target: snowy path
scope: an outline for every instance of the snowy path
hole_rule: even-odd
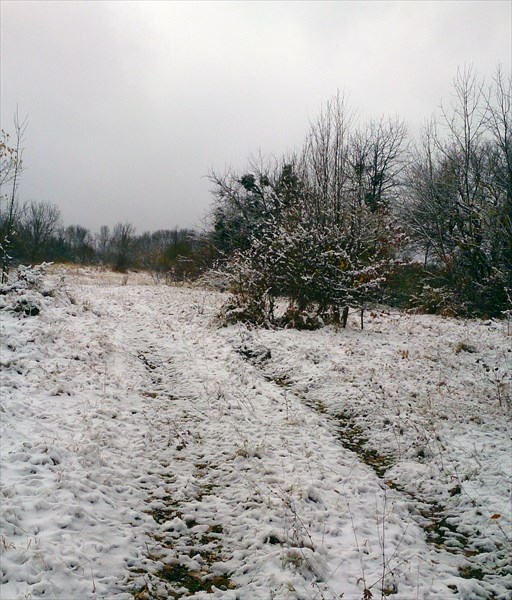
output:
[[[487,584],[459,576],[460,556],[426,542],[426,534],[413,517],[410,496],[390,487],[340,442],[339,428],[332,417],[333,387],[322,389],[320,367],[344,334],[251,333],[243,328],[217,329],[211,321],[223,298],[207,291],[146,285],[109,285],[98,276],[90,280],[72,277],[67,285],[76,304],[44,298],[44,310],[36,317],[4,316],[6,342],[2,344],[2,587],[1,600],[23,597],[61,599],[113,598],[117,600],[183,597],[241,599],[362,599],[365,587],[378,599],[383,591],[398,599],[506,598],[507,577]]]

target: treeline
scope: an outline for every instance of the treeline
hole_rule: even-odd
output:
[[[331,322],[345,325],[350,309],[361,311],[376,301],[450,315],[497,317],[512,309],[512,78],[498,69],[489,85],[479,80],[471,67],[458,72],[453,82],[451,103],[445,105],[425,124],[419,140],[413,140],[399,117],[382,117],[361,124],[345,98],[339,94],[324,105],[299,150],[282,157],[251,159],[243,172],[211,173],[213,197],[210,231],[200,235],[190,230],[164,230],[138,235],[131,224],[120,223],[111,229],[105,226],[96,235],[81,226],[62,227],[59,210],[51,204],[31,202],[20,208],[17,199],[17,188],[22,168],[21,143],[26,125],[15,119],[14,142],[2,131],[0,183],[10,191],[2,197],[0,213],[0,250],[3,278],[12,262],[69,261],[85,264],[102,263],[120,271],[140,267],[176,280],[196,277],[210,269],[226,278],[233,296],[224,314],[227,320],[243,320],[257,324],[314,327]],[[275,311],[277,298],[287,301],[286,313]]]
[[[104,265],[121,272],[131,269],[148,269],[156,279],[164,278],[168,281],[180,281],[196,277],[212,265],[213,257],[209,236],[190,229],[166,229],[138,234],[134,225],[120,222],[112,228],[104,224],[96,234],[81,225],[63,226],[60,209],[52,203],[32,201],[20,203],[18,199],[18,189],[23,169],[23,141],[27,125],[27,121],[20,121],[17,113],[14,118],[14,133],[12,137],[2,129],[0,137],[0,251],[1,280],[5,282],[11,267],[20,264],[33,264],[50,261],[75,263],[85,265]]]
[[[97,234],[80,225],[63,226],[59,207],[50,203],[32,201],[15,208],[9,235],[7,237],[8,214],[0,211],[0,231],[3,271],[7,271],[10,264],[36,264],[45,261],[73,263],[84,265],[104,265],[123,273],[131,269],[142,269],[150,271],[157,280],[180,281],[197,277],[211,263],[209,246],[205,237],[190,229],[168,229],[138,234],[131,223],[119,223],[112,228],[103,225]]]
[[[420,140],[414,144],[400,118],[379,118],[360,125],[344,97],[338,95],[326,104],[311,126],[301,151],[275,160],[254,159],[242,173],[213,174],[215,199],[213,242],[223,255],[223,268],[230,276],[234,297],[226,312],[226,319],[312,328],[326,322],[345,323],[349,309],[363,310],[370,303],[383,301],[445,314],[495,317],[512,308],[512,122],[511,79],[498,70],[489,86],[478,80],[471,68],[460,70],[454,80],[452,101],[425,125]],[[284,316],[275,314],[276,298],[287,298],[288,308]]]

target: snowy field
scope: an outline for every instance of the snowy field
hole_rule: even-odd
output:
[[[215,317],[226,296],[199,288],[158,286],[146,275],[52,268],[39,282],[21,281],[3,288],[0,296],[1,340],[1,600],[32,598],[75,600],[99,599],[136,600],[179,598],[242,600],[313,599],[510,599],[512,594],[511,435],[512,336],[505,321],[469,321],[377,310],[368,314],[363,332],[354,314],[346,331],[329,328],[313,332],[256,330],[241,326],[219,327]]]

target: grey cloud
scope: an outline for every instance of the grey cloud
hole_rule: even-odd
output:
[[[511,4],[502,2],[29,2],[1,2],[1,126],[9,130],[16,102],[29,121],[21,199],[49,200],[59,205],[67,223],[79,223],[97,230],[101,224],[130,220],[140,230],[199,224],[210,202],[207,174],[211,167],[222,170],[227,163],[241,168],[251,152],[280,153],[300,144],[320,105],[339,89],[349,91],[352,104],[366,116],[384,113],[400,114],[415,129],[450,92],[450,83],[458,66],[471,61],[480,74],[489,77],[498,62],[511,71]]]

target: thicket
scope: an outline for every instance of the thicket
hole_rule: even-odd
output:
[[[429,275],[438,284],[424,288],[424,296],[434,309],[443,308],[457,314],[498,316],[510,307],[512,287],[512,81],[498,69],[489,88],[480,83],[471,69],[458,72],[453,84],[453,98],[449,107],[442,107],[439,118],[426,126],[421,143],[412,158],[408,180],[405,215],[413,242],[423,254],[425,264],[431,267]]]
[[[195,278],[211,265],[211,251],[207,237],[191,229],[168,229],[138,234],[131,223],[119,223],[113,227],[102,226],[97,234],[80,225],[63,227],[59,207],[49,203],[30,202],[16,209],[16,216],[9,237],[5,236],[5,213],[0,211],[0,232],[7,255],[2,271],[6,276],[11,266],[38,264],[42,262],[58,262],[85,265],[101,265],[120,272],[141,269],[149,271],[157,281],[181,281]]]
[[[419,142],[413,144],[401,119],[384,117],[359,125],[345,98],[339,95],[325,104],[317,120],[312,123],[302,150],[278,160],[251,159],[243,173],[211,174],[214,198],[212,240],[220,255],[219,269],[228,276],[233,297],[225,308],[225,320],[242,320],[261,325],[286,325],[311,329],[329,321],[345,325],[349,309],[363,312],[367,304],[382,301],[445,314],[496,317],[511,309],[512,279],[512,131],[511,78],[498,69],[490,86],[478,80],[471,67],[459,71],[453,82],[453,100],[425,125]],[[288,302],[285,314],[276,315],[275,308],[278,297]]]

